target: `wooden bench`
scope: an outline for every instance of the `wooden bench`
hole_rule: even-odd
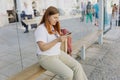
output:
[[[101,35],[102,31],[98,30],[99,31],[96,31],[90,34],[79,40],[78,40],[74,43],[73,43],[72,47],[74,48],[72,49],[73,51],[72,50],[73,55],[79,52],[80,51],[83,53],[80,55],[83,60],[85,57],[85,49],[87,48],[96,41],[97,41],[99,35]],[[20,72],[9,78],[8,80],[34,80],[38,77],[43,73],[46,71],[46,70],[41,67],[40,67],[39,63],[36,63],[34,64]],[[64,44],[63,46],[65,49],[67,45],[66,44],[66,43],[62,43]]]
[[[40,22],[41,18],[39,17],[35,17],[31,19],[29,19],[21,20],[26,24],[27,24],[29,29],[32,29],[31,25],[34,24],[38,25]],[[35,29],[37,27],[36,25]]]
[[[46,71],[46,70],[42,68],[39,64],[40,63],[36,63],[27,68],[18,73],[13,76],[7,79],[10,80],[34,80],[44,72]]]
[[[28,25],[33,24],[38,24],[40,21],[40,17],[34,17],[36,18],[22,20],[22,21]]]

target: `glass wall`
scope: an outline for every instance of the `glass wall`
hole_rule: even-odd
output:
[[[7,80],[7,78],[19,72],[29,66],[37,62],[36,51],[36,44],[34,38],[34,32],[35,28],[33,26],[31,30],[31,27],[29,24],[29,33],[24,33],[25,29],[24,26],[22,26],[20,16],[20,12],[18,8],[17,2],[16,1],[18,0],[1,0],[0,3],[0,34],[0,80]],[[18,21],[19,19],[20,21]]]
[[[117,12],[115,15],[116,17],[113,17],[112,14],[113,5],[116,4],[116,6],[119,6],[118,2],[119,4],[119,0],[104,0],[104,4],[105,2],[104,7],[104,32],[107,32],[108,31],[113,27],[117,26],[116,19],[117,21],[117,17],[119,14]]]
[[[72,34],[73,42],[83,37],[91,32],[93,32],[99,28],[97,27],[95,27],[95,25],[91,23],[86,23],[86,20],[83,22],[80,21],[81,13],[80,11],[81,9],[82,8],[77,6],[81,6],[80,0],[58,0],[57,1],[51,0],[51,2],[50,2],[46,0],[0,0],[0,41],[0,79],[3,80],[7,80],[7,78],[19,72],[29,66],[37,62],[36,51],[37,47],[35,42],[34,33],[35,29],[39,23],[43,15],[43,14],[48,6],[55,6],[59,9],[60,13],[60,19],[61,27],[63,28],[67,28]],[[28,22],[24,21],[28,26],[28,28],[29,32],[25,32],[25,28],[21,21],[22,21],[21,14],[23,10],[24,10],[26,5],[27,5],[30,11],[33,12],[34,17],[31,19],[29,19],[33,21],[29,21],[27,18]],[[84,14],[84,19],[86,19],[85,15]],[[88,2],[83,1],[86,3]],[[31,16],[28,17],[31,18]],[[27,2],[29,3],[26,3]]]

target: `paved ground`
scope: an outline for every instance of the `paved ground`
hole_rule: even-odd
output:
[[[83,65],[87,75],[89,79],[90,80],[120,80],[120,64],[119,60],[120,54],[120,28],[112,28],[112,30],[108,32],[108,33],[104,35],[104,41],[103,45],[93,44],[87,51],[86,57],[87,55],[87,57],[85,61],[80,61]]]
[[[11,24],[7,26],[0,28],[0,69],[0,80],[5,80],[10,76],[22,70],[22,66],[23,68],[23,69],[32,64],[38,61],[35,55],[36,50],[36,46],[33,33],[34,33],[34,30],[29,30],[31,31],[27,34],[24,34],[24,29],[22,28],[20,23],[16,23],[18,24]],[[86,56],[86,60],[83,61],[78,58],[77,60],[82,64],[85,71],[89,79],[90,80],[120,80],[120,70],[119,65],[120,67],[120,62],[118,61],[120,56],[120,49],[119,45],[120,41],[120,28],[116,28],[114,27],[113,29],[106,34],[104,36],[104,44],[102,45],[94,44],[89,48],[88,48]],[[61,20],[61,26],[65,28],[66,28],[72,32],[73,42],[79,39],[93,31],[97,30],[97,27],[96,27],[89,23],[90,24],[81,23],[78,17],[73,19],[71,19]],[[50,80],[52,77],[53,79],[51,80],[57,80],[57,76],[53,77],[55,75],[52,73],[47,71],[36,80]]]

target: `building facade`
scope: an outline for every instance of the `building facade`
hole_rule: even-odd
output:
[[[97,0],[0,0],[0,26],[3,26],[12,22],[15,22],[16,20],[15,21],[14,16],[17,16],[18,20],[17,21],[20,20],[20,14],[23,9],[24,11],[24,3],[27,3],[28,4],[28,8],[31,10],[33,10],[33,8],[38,9],[36,10],[40,12],[40,15],[44,15],[43,14],[46,8],[48,8],[50,6],[54,6],[63,10],[64,12],[65,10],[65,15],[69,15],[71,10],[73,9],[77,9],[76,8],[80,10],[81,8],[81,2],[83,2],[88,3],[86,2],[91,1],[93,4],[96,3]],[[119,0],[108,0],[106,1],[111,2],[113,1],[114,2]],[[17,14],[17,15],[14,13],[15,11]]]
[[[0,11],[0,26],[3,26],[10,23],[15,22],[14,17],[13,11],[14,12],[16,12],[18,17],[17,17],[19,21],[20,17],[20,14],[23,9],[24,11],[24,3],[27,3],[28,4],[28,8],[31,10],[33,10],[32,8],[34,7],[35,8],[39,11],[41,15],[43,14],[44,10],[50,6],[54,6],[58,8],[62,9],[67,12],[68,11],[73,8],[76,7],[77,3],[77,0],[0,0],[0,5],[1,3],[0,8],[1,6]]]
[[[7,10],[9,10],[13,9],[14,4],[13,0],[0,0],[0,26],[2,26],[9,23],[8,21],[8,17]]]

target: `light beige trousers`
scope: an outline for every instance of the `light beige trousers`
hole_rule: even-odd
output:
[[[52,56],[40,55],[38,56],[39,62],[41,66],[49,71],[53,72],[53,73],[58,75],[60,79],[58,80],[88,80],[82,67],[80,63],[78,62],[73,58],[66,53],[62,51],[61,50],[61,54],[60,55]]]

